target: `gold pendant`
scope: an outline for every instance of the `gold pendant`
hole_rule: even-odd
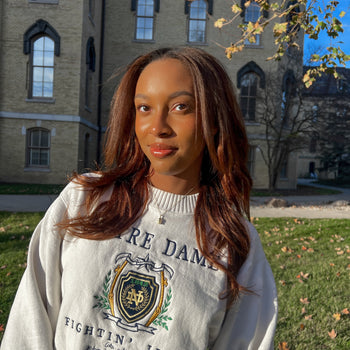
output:
[[[158,219],[158,224],[164,224],[164,216],[162,215],[160,215]]]

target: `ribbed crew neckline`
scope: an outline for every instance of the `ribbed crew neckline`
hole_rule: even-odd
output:
[[[193,214],[195,209],[198,197],[198,193],[190,195],[184,195],[176,194],[164,191],[149,185],[150,195],[150,201],[149,205],[159,210],[164,211],[182,214]]]

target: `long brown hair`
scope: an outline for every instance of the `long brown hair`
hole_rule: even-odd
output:
[[[134,127],[135,116],[134,97],[137,80],[145,67],[153,61],[166,58],[172,58],[180,60],[191,74],[195,91],[195,98],[197,115],[201,120],[203,134],[206,145],[202,164],[199,194],[194,214],[197,244],[202,253],[209,262],[226,273],[228,281],[228,288],[225,295],[232,302],[244,288],[238,284],[236,278],[240,268],[247,257],[250,245],[249,235],[243,217],[249,217],[249,195],[252,183],[246,166],[248,150],[248,143],[243,119],[239,108],[231,81],[221,64],[211,55],[202,50],[187,47],[175,49],[159,49],[139,57],[130,64],[113,98],[104,153],[105,167],[98,178],[75,175],[74,180],[87,190],[86,214],[64,221],[59,225],[73,235],[87,239],[104,240],[120,235],[128,229],[143,213],[148,200],[148,186],[150,163],[142,151],[135,136]],[[111,197],[108,201],[98,203],[101,196],[112,185],[114,185]],[[223,262],[223,254],[229,258]]]

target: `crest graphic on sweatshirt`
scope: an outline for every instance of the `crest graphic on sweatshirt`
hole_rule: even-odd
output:
[[[110,270],[106,276],[101,294],[96,296],[97,303],[94,308],[104,309],[105,319],[112,321],[119,327],[132,332],[147,332],[152,334],[158,329],[153,326],[159,326],[168,330],[168,326],[167,322],[173,319],[166,314],[172,298],[171,289],[168,285],[168,281],[172,278],[174,273],[172,268],[165,264],[158,266],[150,259],[148,254],[145,258],[139,257],[133,259],[130,253],[122,253],[117,256],[115,261],[116,265],[114,271]]]

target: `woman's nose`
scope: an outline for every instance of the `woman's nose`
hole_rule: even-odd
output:
[[[168,109],[162,108],[164,109],[159,109],[155,111],[152,117],[151,128],[151,133],[155,136],[169,136],[172,134],[172,130],[169,124],[168,117]]]

